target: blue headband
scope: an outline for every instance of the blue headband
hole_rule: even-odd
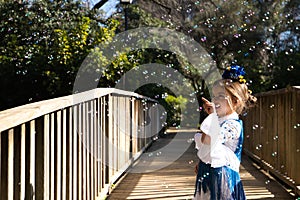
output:
[[[245,81],[244,76],[246,74],[243,67],[242,67],[238,65],[232,65],[229,67],[227,67],[222,76],[223,79],[231,79],[233,81],[239,81],[241,83],[246,83],[246,79]]]

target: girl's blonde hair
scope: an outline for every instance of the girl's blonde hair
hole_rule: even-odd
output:
[[[254,96],[250,94],[252,93],[248,90],[248,87],[245,82],[241,83],[238,81],[234,81],[230,79],[222,79],[217,81],[216,81],[213,86],[214,87],[224,87],[225,91],[230,95],[232,99],[230,100],[234,100],[235,97],[238,102],[239,102],[236,106],[236,107],[235,111],[239,114],[243,113],[244,112],[250,107],[254,106],[257,100],[258,99]]]

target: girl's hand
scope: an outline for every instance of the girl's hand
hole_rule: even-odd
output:
[[[214,112],[213,108],[214,110],[213,105],[213,103],[209,101],[203,97],[202,96],[203,106],[203,107],[206,113],[209,114],[213,113]]]

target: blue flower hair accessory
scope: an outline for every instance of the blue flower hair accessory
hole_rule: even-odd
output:
[[[227,67],[222,76],[223,79],[231,79],[233,81],[239,81],[241,83],[246,83],[246,79],[245,81],[244,76],[246,74],[243,67],[242,67],[238,65],[233,65],[229,67]]]

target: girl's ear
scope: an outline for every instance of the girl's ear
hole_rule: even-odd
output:
[[[237,97],[233,96],[232,99],[233,104],[238,104],[239,103],[239,99]]]
[[[236,109],[240,104],[241,103],[239,99],[235,97],[233,97],[232,100],[233,105],[235,109],[236,111]]]
[[[235,98],[235,103],[238,104],[240,103],[240,100],[237,98]]]

